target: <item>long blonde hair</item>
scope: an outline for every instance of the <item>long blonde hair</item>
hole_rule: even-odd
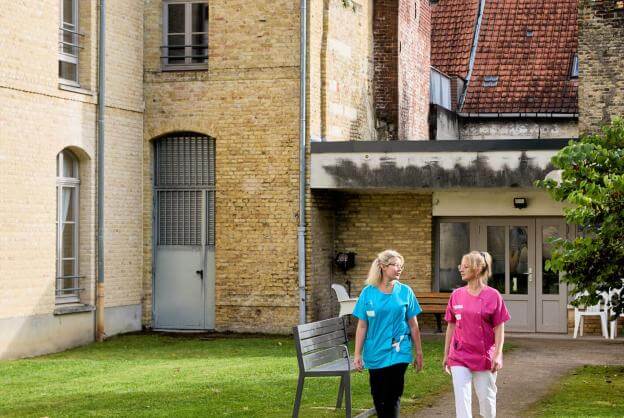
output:
[[[492,276],[492,257],[488,252],[484,251],[473,251],[464,255],[461,260],[461,265],[466,261],[470,268],[475,271],[479,279],[483,284],[487,284],[488,279]]]
[[[377,255],[375,259],[372,263],[365,283],[368,285],[379,286],[382,281],[382,274],[381,265],[385,266],[389,265],[392,261],[392,259],[400,260],[401,264],[404,264],[404,259],[402,255],[396,251],[392,250],[385,250]]]

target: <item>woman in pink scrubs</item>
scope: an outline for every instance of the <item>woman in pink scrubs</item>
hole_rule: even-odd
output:
[[[457,418],[472,417],[472,383],[479,400],[480,413],[483,417],[492,418],[496,416],[496,382],[497,372],[503,365],[504,323],[511,318],[501,295],[496,289],[487,286],[487,281],[491,274],[492,258],[488,252],[473,251],[463,256],[459,268],[462,279],[467,285],[455,290],[451,294],[444,318],[448,324],[446,332],[443,366],[446,372],[452,375],[455,399],[456,413]]]

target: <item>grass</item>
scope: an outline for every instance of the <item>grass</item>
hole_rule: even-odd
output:
[[[526,414],[542,417],[621,417],[624,413],[624,366],[585,366],[575,370],[562,379],[552,392],[530,410]]]
[[[29,359],[0,362],[0,417],[11,417],[142,416],[185,416],[282,417],[291,415],[298,374],[293,340],[288,337],[242,337],[206,338],[171,336],[156,334],[136,334],[112,338],[101,344],[94,344],[60,353]],[[450,390],[450,379],[441,371],[442,339],[423,341],[425,369],[417,374],[411,366],[407,372],[402,411],[408,414],[429,403],[442,391]],[[300,417],[344,417],[344,411],[334,411],[339,378],[311,378],[306,380]],[[353,374],[352,391],[354,412],[372,407],[367,373]]]

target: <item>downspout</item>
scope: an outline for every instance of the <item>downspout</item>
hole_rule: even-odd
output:
[[[305,229],[306,213],[305,209],[306,187],[306,93],[307,67],[307,0],[300,0],[300,107],[299,164],[299,215],[298,238],[298,276],[299,298],[299,323],[303,325],[306,321],[306,278]]]
[[[475,27],[475,32],[471,49],[469,63],[469,67],[468,71],[461,96],[458,105],[458,112],[461,112],[465,99],[470,81],[476,55],[481,24],[486,1],[487,0],[480,0],[479,5],[477,20]]]
[[[96,316],[95,339],[100,342],[104,340],[105,336],[104,327],[104,143],[105,137],[104,132],[105,71],[105,0],[99,0],[98,63],[97,129],[97,244],[98,248],[97,253],[97,275],[96,298]]]

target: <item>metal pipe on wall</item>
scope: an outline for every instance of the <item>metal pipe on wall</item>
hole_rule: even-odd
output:
[[[98,84],[97,107],[97,249],[97,274],[95,324],[95,337],[96,341],[103,341],[105,337],[104,324],[104,141],[105,137],[104,132],[105,72],[105,0],[99,0],[98,50]]]
[[[305,230],[306,214],[305,210],[306,186],[306,131],[307,127],[306,120],[306,90],[307,66],[307,0],[300,0],[300,124],[299,187],[299,215],[298,238],[298,276],[299,298],[299,323],[303,325],[306,321],[306,284],[305,269],[306,265],[305,242]]]

